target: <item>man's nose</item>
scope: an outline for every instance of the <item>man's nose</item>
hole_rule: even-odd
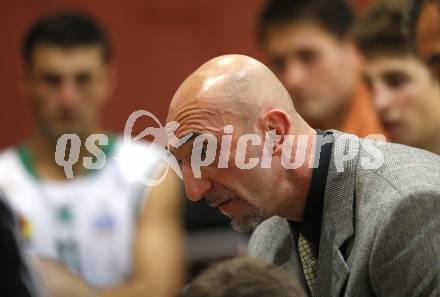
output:
[[[63,104],[64,105],[69,106],[73,105],[77,97],[77,87],[75,83],[72,81],[66,80],[65,79],[60,86],[59,92],[60,100]]]
[[[373,97],[374,105],[376,109],[379,113],[385,112],[389,107],[392,99],[392,95],[390,90],[388,90],[385,86],[379,85],[378,85],[374,88],[373,93]]]
[[[290,89],[295,89],[300,88],[303,86],[305,78],[305,72],[303,68],[300,64],[293,61],[289,61],[285,67],[283,75],[283,80],[285,85]]]
[[[188,198],[192,201],[198,201],[204,197],[211,189],[212,185],[211,181],[203,177],[203,175],[199,178],[195,177],[192,172],[191,170],[183,170],[183,180],[186,193]]]

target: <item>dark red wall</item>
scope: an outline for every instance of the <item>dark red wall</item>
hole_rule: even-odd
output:
[[[254,16],[264,1],[258,0],[148,0],[104,1],[16,0],[3,3],[0,12],[0,64],[3,68],[0,72],[1,107],[0,112],[0,148],[19,142],[24,138],[31,129],[32,117],[25,97],[21,89],[21,66],[20,47],[23,36],[31,22],[41,15],[63,8],[81,9],[95,16],[108,32],[113,43],[119,76],[116,94],[107,107],[104,118],[104,127],[121,132],[130,113],[138,109],[145,109],[156,114],[163,123],[167,113],[168,105],[176,89],[183,79],[205,61],[217,55],[233,53],[240,53],[250,55],[260,59],[262,57],[254,42]]]

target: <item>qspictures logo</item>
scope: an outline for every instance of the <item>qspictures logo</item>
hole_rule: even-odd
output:
[[[211,134],[200,134],[190,133],[178,139],[175,133],[179,126],[179,122],[173,121],[163,126],[155,115],[145,110],[137,110],[130,115],[125,125],[124,134],[124,145],[129,146],[147,136],[152,136],[153,140],[150,144],[162,149],[163,153],[157,155],[164,163],[166,168],[160,176],[153,178],[144,176],[138,180],[146,186],[154,186],[160,184],[165,177],[169,169],[173,170],[179,178],[183,179],[182,171],[174,155],[170,152],[170,148],[177,149],[187,143],[192,145],[190,161],[191,170],[195,178],[201,178],[201,167],[212,166],[216,159],[219,161],[215,164],[218,168],[229,168],[231,161],[231,151],[234,128],[232,125],[224,125],[221,140]],[[385,137],[380,134],[373,134],[362,140],[351,134],[343,134],[337,137],[329,135],[284,135],[282,143],[281,156],[281,167],[292,171],[305,165],[307,148],[312,141],[316,151],[314,155],[318,156],[308,166],[313,168],[318,166],[321,147],[327,143],[334,142],[336,147],[351,148],[342,150],[334,150],[333,154],[339,154],[334,158],[334,164],[338,172],[343,172],[345,164],[356,157],[361,149],[366,152],[360,159],[360,165],[365,169],[378,169],[383,165],[384,157],[379,146],[385,143]],[[249,170],[259,166],[266,169],[271,169],[274,145],[281,140],[281,136],[276,134],[274,130],[266,133],[264,140],[258,134],[244,134],[239,136],[233,158],[236,167],[242,170]],[[81,145],[81,138],[75,134],[64,134],[58,139],[56,147],[55,160],[58,165],[63,167],[67,178],[73,178],[73,166],[79,161]],[[94,157],[84,157],[82,161],[84,168],[91,170],[97,170],[106,166],[107,158],[100,146],[108,145],[109,141],[108,136],[101,134],[92,134],[85,141],[85,147]],[[133,138],[132,131],[137,120],[142,117],[148,117],[156,123],[158,127],[148,127]],[[249,146],[263,146],[262,155],[258,157],[246,157]]]

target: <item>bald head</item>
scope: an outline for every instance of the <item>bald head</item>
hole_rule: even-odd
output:
[[[214,107],[219,112],[223,112],[237,116],[244,117],[250,117],[258,115],[265,111],[272,109],[280,109],[286,111],[293,119],[297,116],[291,99],[288,93],[281,83],[271,71],[262,63],[250,57],[242,55],[226,55],[212,59],[201,66],[184,81],[177,91],[171,103],[168,117],[168,121],[175,120],[179,122],[180,115],[182,110],[190,109],[197,106],[201,108],[210,107]]]
[[[270,215],[281,214],[286,208],[284,204],[274,202],[273,196],[287,201],[292,194],[293,189],[299,188],[310,175],[311,169],[305,164],[310,164],[312,148],[312,140],[306,146],[298,143],[299,137],[289,137],[297,135],[313,136],[317,133],[307,125],[296,112],[289,94],[278,79],[266,66],[254,59],[241,55],[228,55],[212,59],[200,67],[185,80],[177,91],[171,103],[168,119],[168,123],[176,121],[178,125],[169,125],[169,148],[181,167],[186,193],[190,199],[196,201],[205,197],[210,205],[218,208],[231,218],[231,225],[237,230],[248,232]],[[293,171],[288,171],[282,166],[297,149],[305,152],[303,166]],[[299,212],[292,215],[297,219],[301,214],[301,207],[297,207]],[[285,186],[279,188],[281,177],[285,178]],[[256,166],[261,161],[261,166]]]

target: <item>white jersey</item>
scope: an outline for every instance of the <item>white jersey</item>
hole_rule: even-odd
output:
[[[154,177],[162,169],[164,164],[159,157],[162,152],[148,143],[139,141],[131,144],[124,144],[122,138],[113,140],[112,151],[108,153],[105,167],[99,170],[95,170],[86,175],[63,182],[44,181],[32,173],[32,168],[25,150],[14,148],[7,149],[0,154],[0,188],[4,190],[10,205],[18,216],[28,251],[60,260],[71,269],[77,272],[91,285],[99,288],[110,287],[124,281],[131,274],[133,244],[138,216],[147,188],[140,180],[140,176]]]

